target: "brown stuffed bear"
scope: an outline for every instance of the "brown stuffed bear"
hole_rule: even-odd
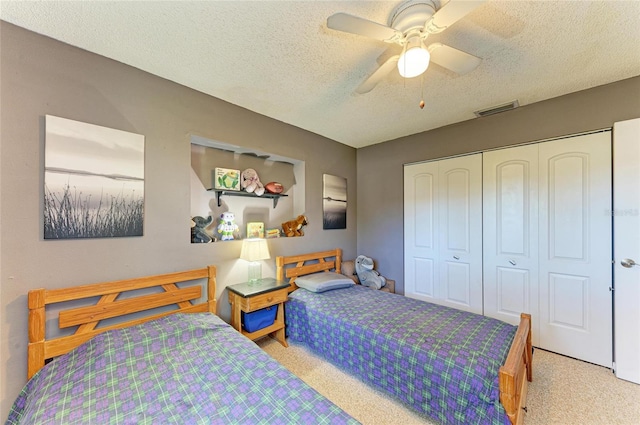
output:
[[[299,215],[296,219],[292,220],[282,223],[282,227],[285,235],[288,237],[303,236],[304,234],[302,230],[302,227],[308,224],[307,218],[303,215]]]

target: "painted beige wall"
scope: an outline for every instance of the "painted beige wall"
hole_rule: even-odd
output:
[[[360,149],[357,153],[358,185],[358,253],[377,258],[379,271],[384,275],[396,280],[396,291],[404,293],[403,248],[403,164],[416,162],[541,140],[593,130],[611,127],[614,122],[640,117],[640,76],[526,106],[509,112],[471,120]]]
[[[356,255],[356,153],[355,149],[249,111],[141,71],[2,22],[0,26],[1,156],[0,169],[1,213],[0,286],[2,298],[0,302],[0,378],[1,420],[7,417],[10,406],[25,382],[26,368],[27,322],[26,295],[28,290],[41,287],[54,288],[202,267],[210,263],[218,266],[218,295],[221,316],[229,318],[229,307],[224,286],[246,279],[246,265],[237,259],[241,245],[239,241],[209,244],[191,244],[189,228],[190,206],[190,133],[216,140],[306,161],[306,214],[309,219],[305,238],[270,240],[271,256],[315,251],[341,247],[350,258]],[[42,235],[44,140],[44,114],[56,116],[146,135],[144,237],[104,239],[44,241]],[[334,174],[348,178],[348,222],[346,230],[322,231],[322,173]],[[275,276],[275,260],[263,265],[263,275]]]

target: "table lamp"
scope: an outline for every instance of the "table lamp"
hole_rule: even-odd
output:
[[[240,258],[249,262],[248,271],[249,282],[254,283],[262,278],[261,263],[259,262],[270,258],[270,255],[267,242],[265,239],[251,238],[243,240]]]

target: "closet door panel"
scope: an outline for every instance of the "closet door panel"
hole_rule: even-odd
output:
[[[433,259],[426,258],[414,257],[413,264],[413,278],[416,283],[412,292],[411,292],[414,298],[424,297],[425,299],[434,298],[435,296],[435,279],[437,268]]]
[[[429,301],[436,297],[436,283],[438,279],[438,211],[438,166],[437,162],[420,163],[404,166],[404,184],[405,268],[405,296],[412,297]]]
[[[531,281],[529,270],[501,267],[496,267],[496,277],[495,284],[497,289],[495,302],[497,313],[509,316],[510,318],[518,316],[523,312],[530,310],[531,300],[529,293]],[[485,296],[488,295],[485,291]]]
[[[439,244],[440,276],[438,293],[441,303],[457,308],[483,314],[482,296],[482,154],[477,154],[439,161]]]
[[[587,260],[588,245],[587,240],[588,236],[589,204],[589,154],[580,152],[570,152],[549,158],[547,162],[548,215],[549,255],[550,260],[577,260],[581,262]],[[578,263],[567,261],[566,265]]]
[[[471,205],[471,170],[459,166],[441,173],[441,184],[443,199],[440,207],[443,219],[443,224],[447,227],[443,229],[444,241],[443,248],[449,251],[467,254],[470,252],[470,229],[469,216]],[[445,162],[441,165],[452,165]]]
[[[518,325],[521,312],[532,313],[533,343],[537,345],[538,332],[537,325],[539,317],[538,310],[538,145],[528,145],[483,153],[483,243],[484,309],[485,315]]]
[[[442,287],[442,298],[448,302],[458,304],[463,307],[456,306],[456,308],[468,309],[472,308],[471,274],[470,265],[467,263],[462,263],[450,261],[445,261],[443,265],[445,283]]]
[[[612,296],[610,290],[611,284],[611,215],[606,213],[611,210],[611,132],[603,132],[539,144],[540,176],[540,336],[540,347],[608,367],[612,367]]]

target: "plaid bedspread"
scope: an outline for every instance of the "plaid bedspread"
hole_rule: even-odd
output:
[[[355,420],[292,374],[246,338],[213,314],[177,314],[123,330],[105,332],[67,354],[56,359],[44,367],[27,383],[11,409],[7,424],[256,424],[358,424]]]
[[[285,305],[287,330],[290,341],[303,343],[328,360],[395,396],[410,406],[442,423],[451,424],[506,424],[510,423],[499,400],[498,370],[505,360],[516,331],[516,327],[494,319],[359,286],[316,293],[301,289],[294,291]]]

